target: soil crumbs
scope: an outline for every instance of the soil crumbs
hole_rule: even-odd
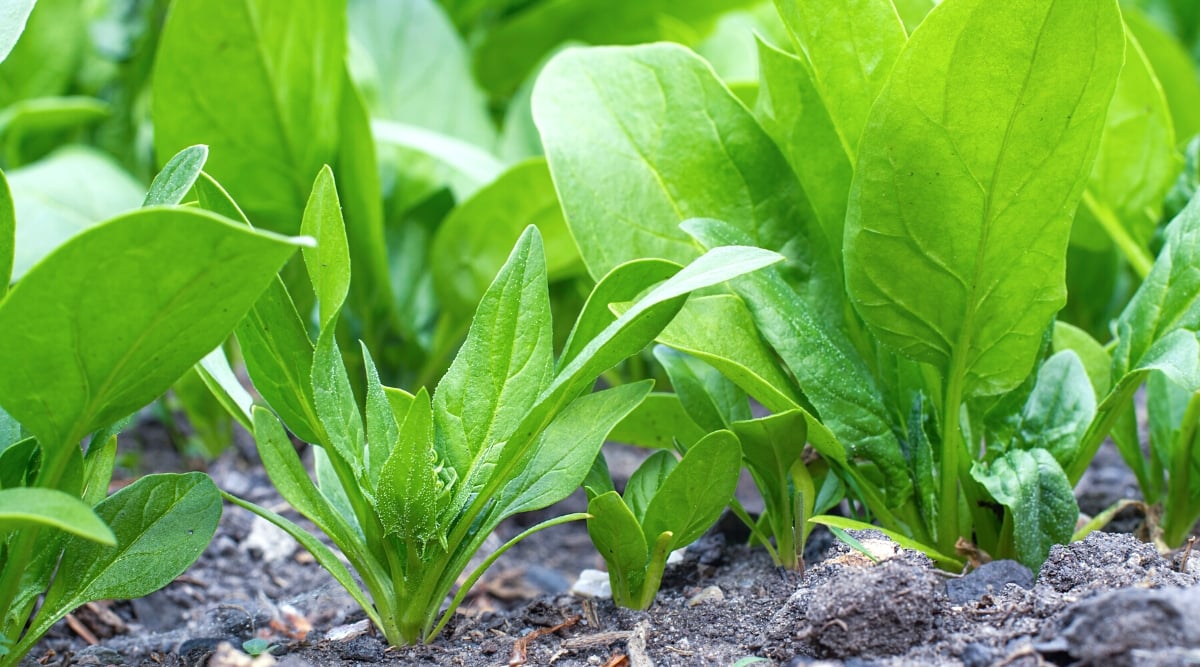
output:
[[[1200,550],[1184,564],[1180,555],[1169,561],[1129,534],[1094,533],[1081,542],[1054,548],[1037,578],[1014,561],[996,561],[960,577],[938,571],[925,555],[903,549],[874,530],[855,534],[873,555],[869,557],[815,531],[804,575],[775,569],[763,550],[747,548],[733,529],[719,527],[689,549],[681,562],[668,567],[661,592],[651,609],[641,612],[616,608],[609,599],[586,599],[568,593],[581,569],[603,567],[580,523],[559,526],[533,536],[498,560],[439,638],[427,646],[391,648],[370,629],[350,597],[289,537],[240,508],[227,507],[215,539],[195,566],[163,590],[141,600],[89,604],[55,627],[22,666],[123,665],[235,667],[367,665],[444,665],[486,667],[520,664],[607,667],[771,665],[943,665],[1031,667],[1035,665],[1200,665]],[[222,488],[278,511],[287,511],[259,467],[230,454],[208,469]],[[260,638],[268,651],[254,658],[243,651],[244,641]],[[583,499],[574,497],[552,512],[578,511]],[[540,517],[535,516],[506,527],[508,538]]]

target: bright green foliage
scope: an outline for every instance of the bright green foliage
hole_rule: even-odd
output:
[[[689,217],[713,217],[731,221],[764,247],[802,252],[793,220],[808,213],[808,203],[779,151],[742,105],[726,90],[705,62],[679,46],[660,44],[640,47],[569,50],[552,60],[536,83],[533,109],[557,186],[563,196],[563,210],[589,271],[598,278],[629,258],[654,257],[681,263],[698,256],[698,250],[676,225]],[[593,188],[596,170],[607,173],[606,190]],[[613,90],[626,91],[619,107],[607,99]]]
[[[7,173],[17,220],[13,270],[13,280],[18,280],[35,264],[67,240],[96,224],[136,208],[142,203],[146,193],[145,189],[107,157],[91,148],[66,147],[35,163],[12,170]]]
[[[221,512],[220,496],[212,481],[202,474],[148,476],[107,498],[120,421],[163,393],[178,378],[224,340],[297,246],[299,241],[252,230],[205,211],[160,205],[125,214],[75,235],[26,272],[0,304],[0,363],[7,370],[0,379],[0,423],[0,552],[6,566],[0,572],[0,634],[14,643],[0,665],[14,665],[53,624],[75,608],[92,600],[145,596],[174,579],[200,554],[213,534]],[[154,200],[169,205],[198,170],[177,164],[150,189]],[[85,452],[78,444],[90,438]]]
[[[11,280],[15,249],[16,220],[10,188],[4,173],[0,170],[0,301],[6,295]]]
[[[732,498],[740,469],[741,452],[736,438],[729,431],[717,429],[690,447],[680,460],[668,451],[660,451],[650,456],[630,478],[623,497],[613,490],[603,459],[599,459],[585,484],[589,497],[589,533],[608,566],[614,601],[619,605],[635,609],[647,609],[656,595],[667,559],[671,552],[695,541],[715,522]]]
[[[1099,151],[1073,234],[1073,241],[1092,249],[1103,249],[1110,238],[1138,275],[1144,277],[1154,259],[1146,249],[1157,225],[1163,199],[1180,169],[1182,160],[1175,150],[1177,142],[1170,109],[1151,62],[1131,31],[1127,36],[1126,60],[1107,117]]]
[[[709,253],[689,266],[621,282],[622,294],[608,294],[583,312],[560,359],[554,360],[546,263],[540,233],[528,227],[482,298],[463,346],[432,395],[422,388],[414,395],[385,387],[367,353],[365,411],[360,408],[333,334],[343,304],[350,265],[331,176],[327,170],[318,177],[305,212],[305,228],[325,242],[305,257],[309,278],[318,296],[321,327],[314,347],[281,281],[268,291],[238,331],[250,375],[290,429],[319,445],[315,486],[277,420],[260,407],[254,410],[254,429],[265,466],[282,495],[338,545],[363,582],[364,592],[330,551],[293,524],[261,508],[233,499],[286,529],[349,589],[392,644],[432,641],[475,580],[498,555],[527,534],[582,515],[551,519],[514,538],[470,574],[447,610],[442,603],[488,535],[505,517],[551,505],[579,485],[609,432],[647,397],[648,383],[636,383],[587,394],[598,374],[644,347],[682,307],[689,294],[780,260],[777,254],[752,248],[725,248]],[[608,313],[608,297],[631,297],[666,279],[618,319]]]
[[[1137,478],[1149,503],[1163,503],[1163,543],[1177,547],[1200,516],[1200,501],[1191,482],[1200,464],[1200,451],[1194,439],[1200,411],[1200,342],[1196,341],[1200,323],[1200,283],[1195,274],[1200,228],[1200,200],[1195,199],[1167,228],[1163,248],[1149,274],[1116,323],[1117,340],[1112,359],[1113,391],[1100,405],[1098,421],[1114,428],[1112,435]],[[1142,452],[1131,402],[1137,389],[1147,380],[1151,445],[1148,458]],[[1069,470],[1072,481],[1079,479],[1107,430],[1093,427],[1085,437],[1079,461]]]
[[[907,34],[930,6],[866,1],[777,4],[797,55],[762,44],[759,49],[761,84],[755,118],[748,117],[714,78],[678,47],[572,50],[549,63],[535,93],[534,108],[566,217],[590,272],[638,257],[672,258],[696,252],[683,233],[709,248],[753,243],[785,253],[794,263],[732,280],[733,295],[714,295],[708,312],[725,332],[744,330],[752,320],[762,340],[738,332],[735,346],[668,329],[659,339],[705,361],[800,431],[874,518],[949,562],[960,535],[999,557],[1017,555],[1035,567],[1053,542],[1070,537],[1075,509],[1064,470],[1086,454],[1093,425],[1103,418],[1085,366],[1074,355],[1044,361],[1046,332],[1067,297],[1063,278],[1073,215],[1089,181],[1123,63],[1124,32],[1115,2],[946,0]],[[781,547],[782,533],[838,491],[814,482],[824,473],[794,466],[795,446],[755,453],[760,488],[778,515],[786,496],[772,489],[795,488],[791,514],[756,521]],[[717,418],[723,389],[673,373],[684,411],[705,430],[730,426]],[[1123,185],[1122,196],[1161,201],[1160,176]],[[794,381],[766,369],[772,357],[753,351],[765,341]],[[738,432],[744,452],[766,424]],[[1036,513],[1033,497],[1054,500],[1052,512]],[[753,164],[739,163],[740,148],[756,146]],[[1088,364],[1104,366],[1103,353],[1088,348]],[[1031,485],[1034,496],[1011,492],[1012,484]],[[763,130],[782,153],[759,145]],[[1151,359],[1160,368],[1176,358]],[[572,111],[589,119],[580,128]]]

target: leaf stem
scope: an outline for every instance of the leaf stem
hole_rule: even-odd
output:
[[[943,410],[942,447],[940,465],[937,525],[935,540],[940,550],[953,554],[958,535],[959,475],[959,454],[963,446],[960,420],[964,378],[965,373],[961,371],[957,355],[955,355],[946,389]]]
[[[1169,484],[1162,523],[1164,541],[1171,547],[1178,546],[1191,528],[1195,520],[1192,516],[1196,510],[1189,511],[1188,503],[1191,492],[1191,475],[1192,459],[1196,450],[1197,428],[1200,423],[1200,392],[1193,393],[1185,411],[1180,433],[1169,466]]]
[[[1083,195],[1083,203],[1097,220],[1106,232],[1139,277],[1142,281],[1147,277],[1154,260],[1145,247],[1136,241],[1111,209],[1095,199],[1089,189]]]

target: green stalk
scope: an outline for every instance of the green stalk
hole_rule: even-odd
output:
[[[1138,371],[1126,374],[1110,392],[1097,408],[1096,414],[1081,440],[1076,457],[1067,470],[1068,478],[1072,487],[1077,485],[1100,446],[1120,416],[1126,404],[1130,401],[1148,371]]]
[[[1191,490],[1191,475],[1192,459],[1197,446],[1197,427],[1200,422],[1200,391],[1192,395],[1184,414],[1182,427],[1169,468],[1170,477],[1162,524],[1163,537],[1168,546],[1175,547],[1182,543],[1195,521],[1188,507]]]
[[[936,542],[940,550],[946,553],[954,553],[955,545],[959,535],[958,514],[959,494],[958,490],[959,462],[959,454],[963,446],[960,420],[963,391],[964,373],[961,369],[962,363],[956,353],[947,385],[943,408],[942,447],[940,464],[937,527]]]
[[[1128,262],[1140,279],[1144,280],[1150,272],[1154,259],[1144,247],[1133,238],[1112,210],[1095,200],[1090,191],[1085,191],[1082,201],[1106,232]]]
[[[40,524],[33,524],[18,530],[5,561],[5,566],[0,573],[0,628],[6,633],[12,630],[16,636],[9,637],[14,641],[18,640],[23,627],[7,628],[9,614],[13,613],[12,604],[20,589],[21,580],[34,554],[41,528]],[[69,459],[67,453],[72,446],[78,447],[83,435],[70,435],[64,442],[52,448],[41,447],[44,459],[44,464],[38,475],[35,484],[40,487],[58,489]],[[17,619],[22,626],[27,619]]]

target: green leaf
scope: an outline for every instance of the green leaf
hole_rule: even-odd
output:
[[[9,531],[36,524],[48,526],[106,545],[116,545],[116,539],[111,530],[89,506],[76,497],[55,489],[26,487],[0,489],[0,531]]]
[[[288,233],[296,232],[312,176],[335,157],[339,134],[339,111],[347,33],[344,3],[319,0],[299,0],[282,4],[268,0],[183,0],[172,3],[163,26],[154,65],[152,109],[156,154],[163,161],[185,146],[203,143],[212,149],[206,169],[227,187],[257,226]]]
[[[612,429],[645,399],[651,387],[649,381],[628,384],[586,395],[571,403],[546,429],[518,466],[520,473],[507,485],[499,496],[497,520],[522,512],[542,509],[564,498],[580,486]]]
[[[653,0],[615,3],[604,0],[550,0],[546,2],[529,4],[489,32],[474,52],[475,70],[478,78],[494,97],[507,97],[546,54],[563,42],[583,42],[597,44],[632,44],[668,39],[693,42],[706,33],[714,17],[728,11],[752,4],[752,0],[692,0],[688,2],[675,2],[671,0]]]
[[[349,291],[351,276],[350,258],[345,226],[333,174],[329,166],[324,166],[318,174],[303,214],[300,233],[316,238],[316,247],[307,247],[302,250],[305,264],[318,299],[321,328],[332,328],[331,324],[341,308]]]
[[[1122,61],[1123,31],[1115,2],[1077,3],[1049,0],[965,0],[938,5],[910,40],[872,110],[861,141],[846,227],[846,287],[862,318],[880,341],[910,357],[933,365],[966,396],[993,395],[1015,387],[1030,373],[1046,325],[1065,302],[1064,261],[1073,211],[1082,193]]]
[[[174,205],[180,204],[198,178],[208,157],[208,147],[203,145],[195,145],[183,149],[169,160],[155,177],[143,202],[143,206]]]
[[[376,365],[364,343],[360,343],[367,376],[365,415],[366,427],[366,450],[364,461],[366,471],[367,487],[373,492],[377,489],[379,476],[390,453],[400,438],[400,423],[408,412],[411,402],[402,413],[393,409],[386,390],[381,383]]]
[[[546,284],[546,268],[540,234],[531,226],[524,233],[480,303],[466,340],[435,392],[433,405],[438,437],[438,450],[464,481],[483,450],[495,444],[507,441],[549,383],[553,372],[551,314]]]
[[[1111,369],[1112,363],[1110,355],[1103,346],[1085,331],[1066,322],[1056,321],[1053,329],[1052,348],[1057,352],[1068,350],[1073,351],[1080,359],[1098,398],[1107,395],[1112,383]]]
[[[869,461],[879,468],[888,502],[898,506],[907,500],[911,493],[911,481],[884,402],[873,378],[848,340],[813,313],[776,271],[769,269],[736,279],[730,284],[747,305],[761,334],[778,354],[821,417],[822,421],[845,447],[851,458]],[[745,240],[734,229],[717,221],[693,220],[684,224],[684,228],[706,246],[720,246]],[[834,455],[827,446],[822,448],[822,455]]]
[[[920,24],[928,12],[932,10],[936,3],[936,0],[893,0],[893,3],[898,13],[902,19],[909,34]]]
[[[417,543],[422,550],[431,541],[439,537],[444,540],[438,520],[441,510],[439,506],[440,486],[437,471],[437,459],[434,447],[434,428],[432,407],[428,393],[423,387],[418,392],[399,430],[399,438],[384,464],[376,494],[378,516],[387,534],[395,534],[405,544]]]
[[[802,242],[804,223],[813,219],[809,204],[779,149],[701,58],[677,45],[659,44],[634,47],[567,49],[548,63],[534,90],[533,109],[568,224],[591,275],[598,278],[627,260],[660,257],[683,265],[698,255],[696,246],[678,226],[685,219],[702,216],[723,219],[744,232],[754,245],[791,255],[810,251]]]
[[[636,519],[640,522],[644,520],[647,508],[670,473],[679,464],[675,454],[669,451],[659,451],[647,458],[634,472],[629,478],[624,491],[623,498]]]
[[[86,434],[124,417],[162,394],[178,377],[224,340],[296,247],[296,241],[254,231],[205,212],[185,209],[142,209],[99,225],[71,240],[31,270],[0,306],[0,365],[7,369],[0,379],[0,404],[50,449],[77,442]]]
[[[354,69],[367,97],[373,116],[413,125],[449,135],[484,148],[491,148],[496,142],[496,132],[489,115],[486,98],[474,81],[467,47],[443,11],[434,0],[349,0],[348,19],[351,37],[367,56],[365,62],[351,61],[362,66]]]
[[[0,302],[6,296],[12,276],[15,248],[15,236],[16,222],[12,195],[8,183],[3,171],[0,171]]]
[[[700,537],[718,518],[733,496],[741,468],[742,453],[737,439],[731,432],[722,430],[710,434],[690,448],[659,487],[657,492],[646,508],[641,529],[648,542],[667,532],[673,533],[668,551],[688,545]]]
[[[972,477],[986,488],[993,498],[1008,509],[1012,516],[1013,536],[1017,559],[1023,564],[1036,571],[1048,555],[1051,545],[1070,543],[1078,514],[1078,510],[1071,486],[1063,470],[1048,451],[1040,449],[1013,449],[988,464],[977,462],[971,468]]]
[[[751,419],[750,406],[745,393],[711,366],[684,353],[662,346],[655,346],[654,356],[667,372],[673,388],[690,416],[701,428],[708,432],[728,428],[731,422]]]
[[[853,173],[853,165],[857,142],[857,134],[850,141],[842,134],[817,86],[816,77],[810,63],[760,40],[758,44],[761,83],[755,111],[758,121],[780,148],[809,196],[817,219],[839,267],[841,263],[844,220]],[[801,3],[788,3],[800,7]]]
[[[24,31],[0,64],[0,108],[22,99],[62,95],[66,91],[75,77],[84,48],[88,41],[86,13],[80,0],[39,0],[24,22]]]
[[[609,491],[591,499],[588,505],[588,512],[591,516],[587,522],[588,532],[594,545],[607,564],[615,599],[620,599],[640,590],[645,574],[649,558],[649,547],[637,519],[616,491]]]
[[[0,6],[0,63],[9,55],[25,27],[30,14],[34,8],[37,0],[5,0]]]
[[[223,347],[218,347],[203,358],[195,368],[201,380],[215,398],[233,418],[248,430],[252,430],[252,410],[254,399],[242,385],[231,365]]]
[[[7,444],[0,452],[0,489],[30,486],[36,473],[39,453],[39,449],[36,439],[30,438],[19,439]]]
[[[514,440],[521,441],[544,428],[549,418],[593,383],[600,373],[639,351],[658,334],[679,310],[691,292],[710,287],[779,262],[783,258],[776,253],[752,247],[728,246],[709,251],[657,286],[615,320],[587,340],[567,362],[561,364],[552,384],[543,392],[534,408],[525,418],[514,436]],[[581,328],[577,326],[568,345],[569,350]]]
[[[852,530],[878,530],[904,548],[924,553],[947,571],[958,571],[963,569],[964,565],[962,561],[956,558],[940,553],[933,547],[914,540],[903,534],[865,522],[838,516],[824,515],[811,518],[812,523]]]
[[[455,137],[412,125],[379,119],[373,119],[371,126],[376,142],[425,154],[449,170],[448,183],[457,200],[465,200],[485,185],[495,180],[504,170],[504,165],[489,151]]]
[[[763,495],[763,499],[769,504],[772,498],[768,498],[768,493],[774,491],[786,491],[792,468],[804,454],[804,445],[808,437],[808,428],[801,410],[789,410],[785,412],[749,420],[733,422],[731,426],[733,433],[742,444],[742,454]]]
[[[329,454],[338,456],[357,476],[361,476],[364,467],[365,431],[361,415],[336,338],[334,327],[328,327],[320,333],[312,362],[312,382],[314,407],[328,439],[317,444],[328,445],[333,449]]]
[[[566,226],[546,162],[539,158],[515,165],[453,209],[438,228],[431,250],[431,266],[435,288],[440,304],[460,316],[470,315],[506,258],[506,254],[527,226],[534,224],[542,235],[546,250],[548,279],[553,282],[578,274],[582,269],[578,252]]]
[[[868,113],[906,42],[905,29],[890,0],[819,0],[804,2],[776,0],[775,5],[793,38],[797,55],[807,63],[814,87],[835,126],[845,154],[855,160],[858,140],[867,124]]]
[[[557,368],[561,369],[574,360],[594,338],[618,319],[613,310],[613,304],[632,301],[651,286],[670,278],[679,272],[680,265],[665,260],[649,259],[636,259],[618,266],[607,274],[594,286],[578,316],[557,363]]]
[[[237,326],[236,333],[249,375],[257,390],[296,436],[308,443],[323,443],[325,430],[316,412],[312,381],[314,346],[283,282],[278,277],[271,282],[250,311]]]
[[[1117,342],[1113,354],[1113,379],[1118,380],[1128,372],[1143,365],[1141,361],[1159,340],[1179,329],[1200,330],[1200,277],[1193,268],[1200,264],[1200,198],[1194,198],[1189,204],[1167,227],[1163,247],[1151,270],[1116,321]]]
[[[12,280],[18,280],[35,264],[68,239],[106,219],[140,207],[144,194],[143,188],[111,159],[90,148],[67,147],[38,162],[7,173],[17,222]]]
[[[387,243],[385,237],[382,187],[375,143],[371,134],[370,120],[360,94],[349,80],[349,73],[343,73],[344,85],[339,114],[341,137],[334,167],[340,176],[339,193],[342,204],[351,265],[360,278],[350,284],[351,308],[367,321],[363,325],[369,329],[373,318],[384,318],[393,308],[393,299],[389,282]]]
[[[1126,60],[1110,105],[1095,164],[1093,168],[1073,239],[1094,250],[1104,249],[1095,239],[1111,238],[1142,275],[1149,268],[1150,258],[1144,249],[1149,243],[1157,226],[1164,198],[1182,167],[1182,157],[1176,150],[1177,141],[1166,99],[1146,55],[1130,32],[1127,37]],[[1104,230],[1098,234],[1087,229],[1098,225]]]
[[[41,97],[18,101],[0,110],[0,134],[5,140],[4,154],[10,167],[15,167],[37,157],[45,150],[59,145],[64,134],[83,129],[110,118],[113,112],[112,106],[96,98],[79,95]]]
[[[615,427],[609,435],[609,440],[648,448],[673,449],[675,441],[687,448],[708,434],[694,422],[683,407],[677,395],[673,393],[656,393],[649,394],[643,402]]]
[[[221,514],[221,497],[212,480],[202,473],[147,475],[96,505],[96,514],[111,526],[116,537],[116,546],[103,546],[74,537],[66,543],[57,576],[35,621],[34,630],[48,627],[67,613],[88,602],[105,599],[130,599],[144,596],[168,584],[196,560],[211,540]]]
[[[258,450],[271,481],[282,497],[296,510],[309,519],[341,549],[365,578],[369,580],[383,576],[372,558],[366,555],[366,546],[355,526],[350,523],[355,517],[338,514],[314,484],[288,436],[276,418],[266,408],[256,407],[254,411],[254,433]]]
[[[782,369],[770,346],[758,333],[751,312],[741,298],[730,294],[717,294],[692,298],[659,336],[657,341],[704,361],[715,368],[769,409],[773,411],[785,411],[801,403],[794,383]],[[721,323],[719,327],[711,326],[715,322]]]
[[[1176,39],[1153,23],[1142,11],[1130,6],[1121,6],[1127,28],[1140,45],[1152,68],[1154,74],[1161,85],[1169,106],[1177,140],[1183,143],[1200,132],[1200,80],[1197,76],[1195,63]]]
[[[1038,370],[1036,383],[1023,408],[1012,446],[1021,449],[1042,449],[1050,453],[1064,469],[1074,461],[1079,443],[1096,413],[1095,393],[1082,363],[1077,355],[1069,350],[1052,355]]]

